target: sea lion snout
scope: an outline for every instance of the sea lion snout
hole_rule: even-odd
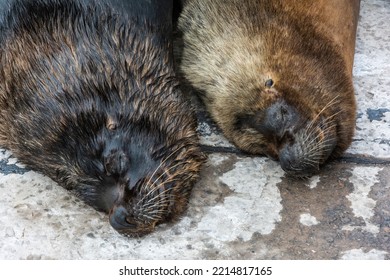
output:
[[[237,126],[238,129],[251,130],[258,134],[262,139],[265,144],[265,154],[269,157],[275,160],[279,160],[282,168],[288,175],[298,177],[308,177],[318,172],[322,164],[329,158],[337,144],[336,128],[337,126],[333,116],[327,117],[317,113],[310,112],[310,108],[298,107],[282,98],[280,98],[267,106],[266,109],[257,112],[253,114],[240,117]]]
[[[122,206],[114,206],[110,212],[109,219],[111,225],[114,229],[118,230],[135,229],[137,224],[133,223],[129,223],[127,219],[128,215],[129,215],[126,209]]]
[[[305,113],[298,110],[295,106],[288,103],[284,100],[280,99],[266,109],[263,118],[258,126],[258,130],[266,137],[268,145],[267,155],[272,158],[279,160],[282,168],[287,174],[297,177],[305,177],[310,176],[318,172],[322,163],[329,157],[335,145],[336,141],[331,131],[335,127],[326,128],[326,123],[322,117],[317,120],[308,118]]]
[[[288,174],[297,177],[307,177],[313,175],[319,171],[321,165],[324,164],[332,153],[337,144],[336,131],[335,125],[327,118],[322,117],[317,120],[310,120],[302,127],[294,133],[294,141],[287,143],[280,148],[279,153],[279,159],[282,169]]]
[[[117,231],[122,234],[126,236],[133,237],[139,237],[149,233],[153,231],[155,227],[155,222],[146,223],[138,221],[133,215],[128,212],[124,206],[118,205],[120,206],[114,206],[110,212],[109,219],[110,225]]]
[[[115,230],[124,235],[132,237],[137,236],[141,236],[149,233],[153,231],[155,226],[155,223],[147,224],[141,223],[135,220],[129,213],[126,208],[120,205],[121,206],[114,206],[110,212],[109,219],[110,224]]]
[[[300,144],[295,146],[287,146],[280,151],[279,155],[279,159],[282,169],[288,174],[297,177],[306,177],[314,174],[318,172],[319,168],[319,163],[316,161],[309,161],[305,158],[303,149],[299,150],[302,146]]]

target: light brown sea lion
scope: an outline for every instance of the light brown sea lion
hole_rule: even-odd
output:
[[[179,19],[179,28],[182,33],[184,45],[182,52],[180,68],[186,80],[201,92],[201,96],[208,110],[227,138],[244,151],[255,154],[265,154],[280,161],[282,167],[288,174],[303,177],[313,174],[330,158],[340,156],[350,145],[354,133],[356,108],[352,79],[352,70],[356,32],[360,0],[319,0],[315,1],[255,0],[187,0]]]

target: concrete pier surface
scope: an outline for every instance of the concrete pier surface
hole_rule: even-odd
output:
[[[199,127],[202,142],[209,152],[209,159],[192,194],[188,210],[177,223],[160,225],[154,233],[138,239],[130,239],[120,235],[109,225],[107,215],[94,211],[51,180],[33,171],[27,170],[9,151],[0,148],[0,259],[335,259],[390,259],[390,0],[362,0],[354,68],[354,79],[358,108],[358,114],[355,137],[351,146],[343,157],[325,166],[319,174],[307,180],[297,180],[286,176],[278,163],[263,157],[255,157],[242,154],[229,143],[206,117],[201,120]]]

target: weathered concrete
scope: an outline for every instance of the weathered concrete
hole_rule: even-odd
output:
[[[240,153],[221,136],[216,127],[202,115],[199,131],[202,136],[202,143],[209,152],[209,161],[202,173],[202,178],[193,192],[188,210],[179,222],[169,225],[162,225],[151,235],[138,239],[129,239],[118,234],[109,226],[106,215],[95,211],[79,201],[49,179],[35,172],[26,170],[9,152],[0,149],[0,259],[390,259],[390,25],[390,2],[386,0],[362,0],[361,17],[358,29],[357,48],[354,72],[358,107],[357,129],[353,144],[344,157],[326,166],[320,174],[304,181],[286,177],[277,163],[263,157],[250,157]]]

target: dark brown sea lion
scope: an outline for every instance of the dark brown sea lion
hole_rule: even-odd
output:
[[[174,219],[183,213],[204,159],[199,147],[196,132],[196,118],[192,109],[182,98],[173,69],[171,43],[171,22],[167,22],[167,16],[172,10],[172,1],[161,1],[153,8],[154,1],[144,1],[144,5],[150,5],[144,15],[135,9],[126,16],[115,13],[107,7],[101,7],[92,1],[88,5],[73,1],[46,0],[42,1],[16,1],[8,11],[0,28],[0,145],[10,150],[27,166],[48,176],[77,195],[87,203],[99,210],[108,212],[111,225],[119,232],[128,236],[140,236],[154,230],[156,224]],[[162,4],[167,8],[159,12]]]
[[[184,2],[184,7],[179,19],[179,28],[182,33],[184,44],[181,60],[181,70],[186,80],[202,93],[203,100],[212,117],[221,128],[227,138],[244,151],[255,154],[265,154],[280,160],[282,168],[289,174],[301,177],[306,177],[318,171],[320,166],[329,159],[341,155],[351,143],[354,132],[356,107],[352,79],[352,70],[356,30],[360,0],[319,0],[315,1],[253,0],[189,0]]]

